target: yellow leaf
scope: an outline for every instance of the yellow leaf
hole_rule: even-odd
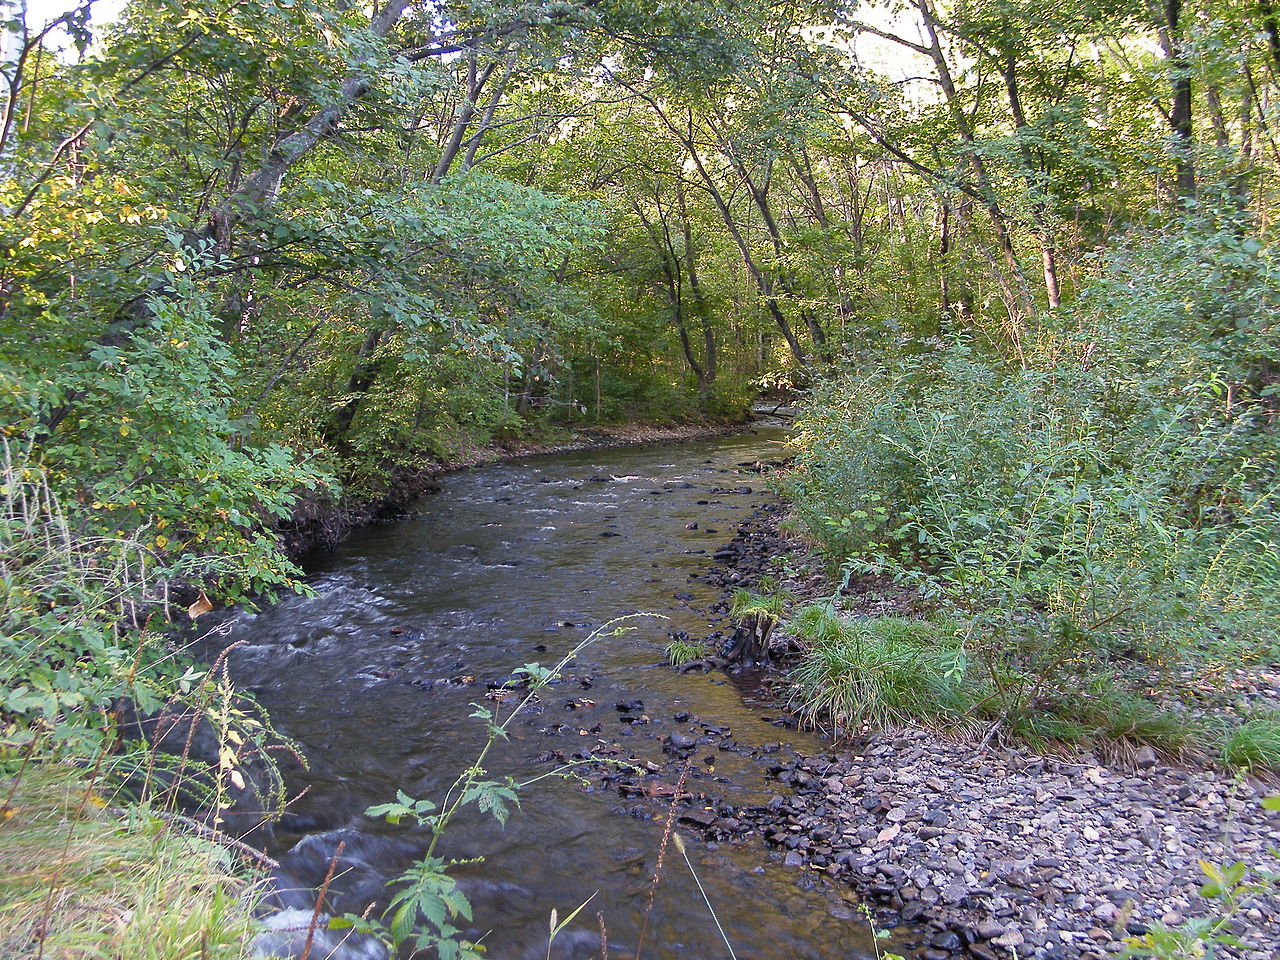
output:
[[[213,609],[213,604],[202,589],[196,601],[189,606],[187,611],[192,620],[198,619],[201,616],[209,612]]]

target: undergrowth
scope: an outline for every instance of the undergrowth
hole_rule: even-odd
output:
[[[811,644],[796,673],[798,700],[812,711],[829,710],[843,722],[980,721],[1038,743],[1108,741],[1150,744],[1166,752],[1219,751],[1233,764],[1276,766],[1276,728],[1264,720],[1241,723],[1227,691],[1206,691],[1206,679],[1276,655],[1280,622],[1280,432],[1275,429],[1272,314],[1261,306],[1280,298],[1280,273],[1259,254],[1237,264],[1229,287],[1202,279],[1198,264],[1214,261],[1239,226],[1196,214],[1174,228],[1120,248],[1068,313],[1027,326],[1014,346],[992,331],[957,335],[887,355],[864,367],[849,363],[815,385],[795,440],[795,466],[783,483],[798,517],[847,582],[865,575],[888,576],[911,589],[929,615],[955,626],[937,636],[923,623],[904,632],[900,621],[832,623],[817,613],[803,613],[794,626]],[[1188,279],[1174,292],[1165,280],[1170,274]]]
[[[790,671],[791,704],[814,726],[830,722],[838,732],[858,732],[921,723],[969,735],[1002,732],[1041,750],[1064,746],[1120,750],[1146,744],[1169,756],[1218,754],[1233,767],[1280,768],[1280,719],[1266,713],[1235,725],[1173,709],[1126,688],[1122,679],[1105,673],[1086,679],[1078,677],[1069,689],[1050,688],[1042,676],[987,662],[967,652],[964,630],[956,620],[842,616],[829,601],[801,606],[794,611],[787,628],[802,648]]]

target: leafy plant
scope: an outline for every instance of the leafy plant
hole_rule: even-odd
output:
[[[632,629],[626,622],[646,615],[636,614],[615,618],[596,629],[550,668],[532,662],[514,671],[528,681],[524,695],[503,718],[498,709],[475,703],[472,716],[484,724],[488,736],[475,762],[462,771],[445,793],[442,804],[412,797],[400,790],[394,801],[370,807],[365,813],[398,824],[407,818],[428,829],[432,838],[424,855],[390,885],[398,887],[379,923],[352,916],[332,920],[332,928],[351,927],[389,939],[397,948],[407,944],[415,950],[435,949],[443,960],[473,960],[482,956],[482,948],[463,939],[455,920],[471,920],[471,906],[448,871],[460,862],[447,861],[436,855],[437,846],[454,818],[464,807],[473,805],[503,823],[519,802],[519,791],[546,777],[564,774],[576,764],[572,762],[526,781],[491,778],[483,764],[495,745],[507,739],[512,724],[586,647],[607,636],[619,636]],[[553,919],[552,935],[558,932]]]
[[[1188,920],[1174,928],[1158,922],[1145,935],[1127,939],[1124,957],[1147,957],[1159,960],[1213,960],[1219,948],[1246,949],[1249,945],[1231,931],[1231,924],[1258,896],[1280,887],[1280,874],[1257,870],[1240,861],[1218,864],[1200,861],[1200,867],[1207,880],[1199,889],[1200,896],[1215,902],[1215,909],[1207,916]],[[1280,804],[1268,806],[1272,809],[1280,808]]]

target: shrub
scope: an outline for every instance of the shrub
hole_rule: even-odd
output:
[[[967,654],[1006,718],[1020,718],[1025,730],[1074,739],[1081,728],[1171,744],[1191,737],[1181,719],[1138,694],[1197,660],[1253,652],[1275,636],[1280,585],[1280,448],[1266,372],[1280,278],[1263,251],[1230,226],[1197,221],[1122,247],[1074,312],[1027,332],[1016,359],[963,334],[935,344],[931,352],[890,358],[868,373],[847,366],[816,385],[795,439],[796,466],[783,483],[799,517],[848,580],[862,573],[886,573],[914,587],[940,614],[963,623]],[[1208,266],[1215,278],[1172,287],[1162,273],[1189,277]],[[863,659],[883,644],[841,645]],[[1029,726],[1027,717],[1049,709],[1058,717]],[[942,669],[914,657],[912,671]]]

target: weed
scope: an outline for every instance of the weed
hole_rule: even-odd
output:
[[[239,960],[257,928],[245,898],[252,899],[254,884],[224,845],[186,830],[179,818],[165,817],[143,804],[121,812],[79,770],[54,763],[32,765],[15,788],[0,826],[0,955],[85,960],[101,956],[179,960]]]
[[[514,672],[529,681],[525,693],[505,717],[499,716],[500,708],[474,703],[472,716],[485,725],[488,735],[479,755],[452,783],[439,803],[398,793],[395,801],[370,807],[366,815],[382,817],[394,825],[407,818],[428,829],[432,838],[425,853],[401,877],[380,922],[350,915],[330,921],[330,929],[352,928],[382,938],[397,947],[408,946],[415,951],[434,950],[442,960],[480,960],[483,948],[463,938],[457,922],[472,920],[472,906],[448,871],[458,863],[436,856],[437,848],[451,822],[465,806],[473,806],[504,823],[519,799],[519,791],[544,777],[564,773],[572,764],[522,782],[509,778],[491,779],[484,762],[497,743],[507,740],[510,726],[587,646],[606,636],[618,636],[631,630],[624,622],[649,615],[635,614],[610,620],[590,634],[550,668],[532,662]],[[552,917],[552,939],[561,928]]]

